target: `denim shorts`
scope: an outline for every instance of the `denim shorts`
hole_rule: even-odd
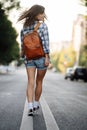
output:
[[[31,67],[36,68],[38,69],[41,70],[47,69],[47,66],[45,66],[45,57],[41,57],[41,58],[33,60],[26,60],[24,61],[26,68],[33,68]]]

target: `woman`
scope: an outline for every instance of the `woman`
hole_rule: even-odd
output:
[[[24,23],[23,28],[21,31],[21,56],[24,56],[24,61],[26,68],[28,78],[28,82],[27,89],[26,93],[28,101],[28,115],[32,115],[34,111],[37,111],[35,110],[39,109],[39,102],[42,91],[42,87],[43,79],[46,73],[47,69],[48,66],[50,61],[49,60],[49,37],[48,28],[46,24],[45,25],[44,21],[46,17],[45,12],[45,8],[43,6],[39,5],[36,5],[32,6],[29,10],[24,12],[19,18],[18,21],[20,21],[24,19],[25,19]],[[26,57],[23,52],[24,52],[23,49],[24,49],[23,46],[23,39],[24,35],[28,32],[32,32],[38,21],[42,22],[41,23],[38,29],[38,31],[40,38],[42,42],[43,49],[45,54],[45,57],[42,57],[37,59],[27,60]],[[34,85],[36,85],[36,86],[34,90]]]

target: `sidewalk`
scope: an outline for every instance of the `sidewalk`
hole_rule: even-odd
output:
[[[12,66],[8,66],[0,65],[0,74],[6,74],[15,72],[16,68]]]

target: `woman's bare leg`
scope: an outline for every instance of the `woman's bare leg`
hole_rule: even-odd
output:
[[[37,70],[36,82],[35,95],[35,101],[39,101],[42,91],[42,87],[43,79],[45,75],[47,70],[46,69],[44,70]]]
[[[26,93],[28,101],[29,102],[33,102],[34,94],[34,86],[35,78],[35,74],[36,68],[26,68],[27,72],[28,79],[28,83]]]

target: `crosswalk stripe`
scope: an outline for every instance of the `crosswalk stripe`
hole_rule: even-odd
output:
[[[57,124],[51,111],[45,100],[43,96],[41,96],[40,102],[42,109],[45,121],[47,129],[48,130],[59,130],[59,128]]]
[[[20,128],[20,130],[33,130],[33,118],[34,117],[30,116],[27,115],[28,111],[27,112],[28,108],[27,110],[28,104],[27,100],[26,98],[24,109],[22,120]]]

